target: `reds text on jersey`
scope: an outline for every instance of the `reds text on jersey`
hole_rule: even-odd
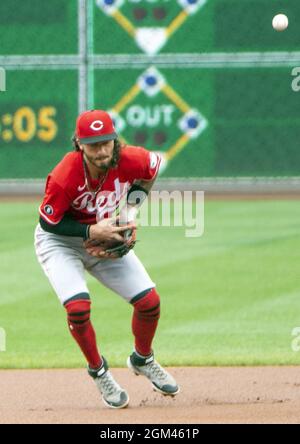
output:
[[[95,224],[99,220],[106,217],[110,217],[118,207],[121,200],[126,195],[129,188],[135,180],[152,180],[156,175],[158,171],[161,159],[158,155],[141,147],[126,146],[121,148],[120,159],[117,167],[109,169],[107,176],[100,190],[96,195],[86,187],[83,163],[83,156],[82,152],[71,152],[66,155],[47,177],[45,195],[39,210],[41,216],[48,224],[58,224],[66,213],[70,214],[76,220],[82,223],[91,224]],[[100,180],[90,180],[91,188],[96,190]]]

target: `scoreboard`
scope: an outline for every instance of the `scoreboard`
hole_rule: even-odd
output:
[[[77,24],[77,2],[73,0],[50,0],[46,1],[34,0],[10,0],[10,1],[0,1],[0,32],[1,40],[0,55],[22,55],[77,54],[77,37],[78,33]]]
[[[63,155],[70,145],[70,141],[77,113],[77,71],[32,70],[22,70],[8,71],[7,78],[6,92],[0,95],[1,102],[0,113],[0,177],[5,178],[42,178],[55,164]]]
[[[0,91],[0,178],[43,178],[72,147],[70,140],[74,130],[76,117],[83,105],[107,109],[111,113],[121,139],[125,142],[142,146],[163,153],[166,167],[163,173],[164,177],[292,176],[299,175],[300,157],[295,141],[300,134],[300,96],[291,87],[293,66],[300,66],[299,46],[300,28],[296,23],[300,13],[300,0],[147,0],[51,0],[44,2],[37,0],[11,0],[0,4],[0,66],[6,69],[6,91]],[[280,11],[290,16],[290,26],[286,32],[278,33],[271,28],[272,17]]]
[[[298,0],[148,0],[98,0],[94,15],[95,25],[95,52],[103,54],[118,54],[122,52],[138,54],[142,51],[149,54],[166,53],[187,53],[220,52],[275,51],[282,50],[299,51],[300,28],[296,24],[291,32],[276,34],[271,25],[272,18],[278,10],[283,11],[291,17],[299,18],[300,6]]]

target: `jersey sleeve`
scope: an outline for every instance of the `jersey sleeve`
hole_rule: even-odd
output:
[[[58,224],[62,219],[64,215],[69,209],[71,204],[71,200],[63,189],[50,175],[47,179],[44,199],[39,209],[40,216],[48,223],[52,225]]]
[[[145,164],[144,175],[146,177],[142,177],[141,179],[148,180],[153,180],[156,176],[158,172],[161,161],[161,157],[158,153],[152,152],[146,150],[147,156],[145,160]]]
[[[136,179],[149,181],[153,180],[156,176],[158,172],[161,161],[160,155],[154,152],[149,151],[141,147],[130,147],[128,153],[127,163],[126,168],[130,173],[132,180]]]

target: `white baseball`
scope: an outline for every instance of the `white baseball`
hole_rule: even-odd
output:
[[[273,19],[272,24],[273,28],[277,31],[284,31],[288,26],[289,22],[288,17],[284,14],[277,14]]]

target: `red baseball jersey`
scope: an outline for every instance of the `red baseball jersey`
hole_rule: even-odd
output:
[[[158,171],[161,159],[159,155],[149,151],[141,147],[130,146],[126,146],[121,148],[119,161],[117,167],[109,169],[103,184],[98,192],[94,193],[87,188],[83,163],[83,153],[80,151],[75,151],[68,153],[47,177],[45,195],[39,210],[41,217],[50,224],[58,224],[66,213],[70,214],[73,218],[82,223],[89,224],[94,224],[99,220],[106,217],[110,217],[118,207],[121,200],[126,195],[129,188],[135,180],[150,180],[154,179]],[[92,180],[89,176],[90,187],[94,190],[99,186],[101,179]]]

